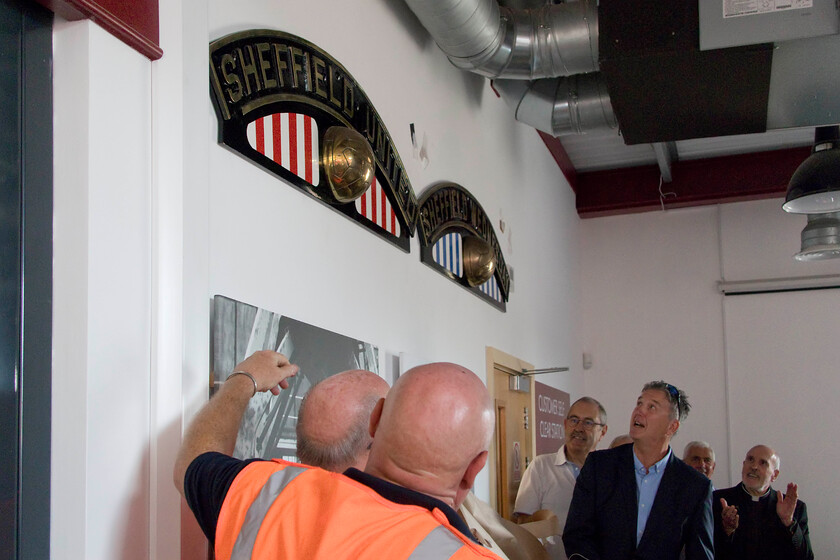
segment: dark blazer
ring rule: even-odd
[[[798,499],[794,512],[794,523],[789,529],[783,525],[776,512],[777,498],[776,491],[771,488],[770,494],[760,499],[757,504],[752,502],[751,498],[739,484],[734,487],[714,492],[713,505],[715,528],[715,548],[716,558],[724,560],[744,560],[753,557],[763,560],[810,560],[814,558],[810,542],[806,504]],[[728,505],[738,506],[739,518],[739,526],[732,536],[727,537],[723,529],[721,518],[722,507],[720,498],[726,499]]]
[[[664,472],[640,542],[636,547],[636,531],[638,507],[632,443],[612,449],[590,453],[578,477],[563,534],[565,550],[569,560],[622,560],[626,559],[677,560],[684,546],[686,560],[710,560],[714,559],[712,504],[712,485],[710,480],[678,459],[672,452]]]

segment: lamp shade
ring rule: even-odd
[[[817,214],[840,211],[840,126],[835,126],[817,127],[815,134],[815,144],[811,154],[797,169],[790,180],[783,209],[792,213]]]
[[[820,214],[811,214],[807,216],[808,222],[801,234],[801,251],[795,255],[796,260],[808,262],[836,258],[840,258],[840,211]]]

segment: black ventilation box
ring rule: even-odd
[[[669,0],[601,0],[599,7],[599,64],[626,144],[654,143],[706,137],[765,132],[772,52],[772,43],[701,51],[699,45],[699,12],[697,3]]]

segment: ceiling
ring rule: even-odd
[[[770,13],[721,13],[732,6],[761,5],[768,2],[729,2],[714,0],[680,3],[667,0],[584,0],[561,5],[539,0],[406,0],[455,66],[493,78],[494,89],[514,108],[516,118],[536,128],[576,193],[579,216],[588,217],[783,196],[790,176],[811,151],[815,127],[840,123],[840,14],[835,0],[813,0],[809,9],[791,9]],[[582,88],[561,99],[561,91],[574,79],[597,76],[606,85],[588,99]],[[545,106],[526,106],[520,97],[528,87],[541,90],[542,102],[554,112],[546,123],[533,121],[547,116]],[[589,127],[583,122],[593,106],[602,120]],[[558,109],[576,125],[558,127]],[[578,11],[585,15],[559,18],[561,10]],[[483,21],[485,42],[475,29],[475,20]],[[458,23],[465,6],[474,11]],[[525,87],[515,80],[531,80]]]
[[[783,197],[789,179],[800,163],[809,156],[814,137],[814,126],[769,131],[761,133],[692,139],[671,142],[665,157],[669,158],[670,181],[665,182],[656,151],[661,148],[652,144],[626,145],[620,134],[600,131],[557,138],[539,132],[578,196],[577,209],[582,218],[592,217],[776,197]]]

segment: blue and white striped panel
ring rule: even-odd
[[[434,246],[432,252],[434,261],[460,278],[463,274],[462,242],[461,233],[451,233],[445,235],[438,240]]]
[[[480,286],[479,285],[479,289],[484,293],[492,298],[498,302],[502,302],[503,298],[496,279],[493,275],[489,280]]]

